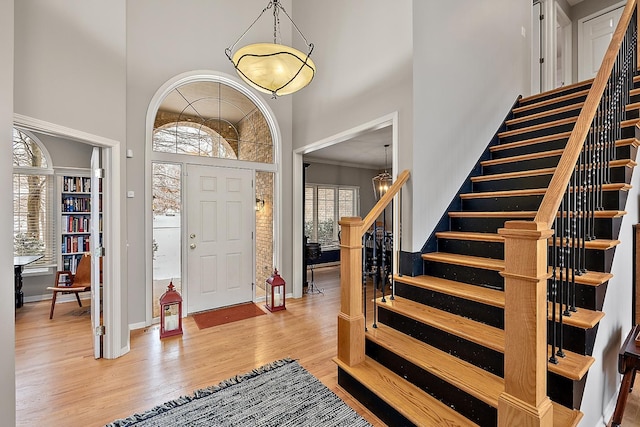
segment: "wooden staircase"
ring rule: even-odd
[[[581,83],[519,100],[497,135],[499,143],[488,147],[481,165],[481,173],[469,178],[446,217],[423,247],[421,275],[409,276],[415,267],[404,267],[404,274],[395,276],[395,296],[376,300],[377,322],[366,329],[365,361],[353,367],[336,357],[339,384],[390,425],[472,425],[489,426],[498,424],[498,398],[504,391],[504,354],[505,348],[504,317],[504,238],[497,232],[508,221],[534,218],[593,81]],[[615,144],[615,160],[611,162],[611,182],[603,186],[604,209],[595,213],[596,239],[585,242],[587,273],[576,277],[576,313],[564,318],[558,333],[563,335],[565,356],[556,364],[548,363],[547,392],[553,402],[554,426],[576,426],[583,415],[579,411],[588,371],[595,359],[591,358],[599,322],[604,316],[602,309],[619,232],[637,152],[636,125],[640,116],[640,80],[636,76],[625,118],[621,125],[623,135]],[[553,321],[549,313],[549,332]]]

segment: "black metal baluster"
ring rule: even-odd
[[[395,253],[393,242],[394,244],[395,235],[393,232],[393,226],[390,239],[389,246],[391,250],[390,265],[389,269],[391,276],[391,280],[390,299],[393,300],[395,299],[395,283],[394,264],[394,260],[396,252]],[[395,213],[394,204],[392,200],[391,207],[391,224],[395,224]]]
[[[362,237],[362,268],[362,277],[363,303],[363,310],[365,326],[365,331],[368,330],[366,321],[367,317],[367,307],[366,300],[367,302],[366,294],[367,296],[366,285],[367,279],[366,260],[366,256],[367,234],[369,233],[364,233]]]
[[[372,273],[373,277],[374,307],[374,317],[372,327],[377,329],[377,288],[379,283],[378,279],[377,258],[376,237],[377,239],[377,225],[374,219],[373,226],[372,249]]]
[[[387,278],[386,251],[385,241],[386,231],[386,208],[385,208],[382,215],[383,217],[383,222],[382,233],[380,239],[380,250],[381,264],[379,269],[382,283],[381,286],[382,297],[381,302],[386,303],[385,293],[385,289],[387,284]]]
[[[549,363],[558,364],[558,360],[555,355],[557,338],[557,324],[556,320],[557,316],[557,280],[558,250],[557,246],[558,244],[557,238],[558,226],[558,218],[555,219],[554,226],[554,233],[552,237],[552,273],[551,280],[548,281],[548,299],[551,303],[551,311],[552,309],[551,318],[552,318],[551,339],[552,350],[549,359]]]

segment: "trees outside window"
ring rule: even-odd
[[[318,242],[324,248],[339,244],[339,226],[338,222],[341,217],[359,215],[359,191],[358,187],[307,184],[305,188],[305,217],[304,226],[305,234],[311,242]]]
[[[14,128],[13,133],[13,196],[14,218],[14,255],[43,255],[42,259],[29,266],[33,267],[54,264],[54,257],[52,179],[52,174],[46,150],[35,138],[24,132]]]

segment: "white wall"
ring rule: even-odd
[[[398,167],[399,171],[412,168],[413,127],[412,100],[412,65],[411,0],[397,0],[392,2],[381,0],[318,1],[312,0],[296,0],[294,6],[295,21],[309,41],[316,45],[312,57],[317,67],[317,74],[311,84],[296,95],[293,101],[293,148],[299,148],[354,128],[394,112],[398,111],[398,134],[399,142]],[[410,222],[404,220],[405,237],[410,234]],[[404,202],[410,203],[410,196],[405,192]]]
[[[485,0],[478,1],[452,0],[434,2],[414,1],[413,6],[414,64],[414,133],[412,174],[413,188],[413,251],[419,250],[486,146],[494,135],[518,95],[530,93],[530,39],[521,35],[522,27],[527,35],[531,34],[531,1]]]
[[[127,3],[127,149],[133,149],[134,157],[127,160],[127,190],[133,190],[137,196],[127,200],[127,214],[128,284],[129,324],[145,322],[146,292],[145,264],[147,248],[145,240],[145,208],[145,132],[146,116],[150,101],[160,87],[172,78],[188,71],[199,70],[208,70],[236,76],[235,70],[223,51],[232,44],[253,21],[267,4],[262,0],[215,0],[211,1],[189,0],[136,0]],[[273,100],[267,94],[260,94],[273,111],[279,124],[283,140],[281,165],[282,191],[280,201],[282,205],[282,224],[292,224],[291,151],[291,120],[292,96],[286,96]],[[277,265],[288,285],[292,276],[291,249],[291,230],[283,226],[283,239],[279,242],[283,249],[282,265]],[[273,32],[272,19],[267,12],[259,22],[259,26],[251,30],[240,44],[269,40]],[[291,37],[286,18],[281,17],[284,43]],[[282,3],[290,12],[290,0]]]
[[[126,127],[126,77],[125,0],[115,0],[107,2],[99,0],[22,0],[15,3],[15,75],[14,84],[15,98],[14,109],[16,113],[76,130],[118,141],[124,142]],[[121,305],[127,308],[126,275],[126,251],[122,251],[121,269],[122,297]],[[122,313],[121,348],[128,346],[128,325],[126,313]],[[122,242],[126,241],[126,217],[122,211]],[[124,189],[126,178],[122,175],[121,180]]]
[[[2,336],[3,340],[0,350],[0,392],[2,396],[0,400],[0,417],[4,425],[11,426],[15,425],[15,322],[15,300],[13,282],[12,266],[11,262],[13,253],[12,238],[13,211],[11,203],[0,203],[0,241],[5,243],[0,246],[0,270],[3,284],[0,288],[0,323],[3,328]],[[13,81],[14,69],[13,65],[14,47],[14,0],[0,1],[0,54],[3,59],[0,63],[0,116],[0,134],[5,142],[12,139],[13,111]],[[3,150],[0,154],[0,189],[12,189],[12,145],[6,142],[0,145]],[[4,190],[5,201],[9,199],[9,194]]]

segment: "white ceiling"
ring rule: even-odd
[[[304,161],[335,164],[349,166],[380,170],[381,169],[391,169],[392,157],[392,126],[387,126],[380,129],[368,132],[364,134],[328,147],[304,155]],[[385,145],[389,145],[386,151],[386,165],[385,162]]]
[[[567,0],[568,3],[572,6],[573,6],[583,1],[584,0]]]

